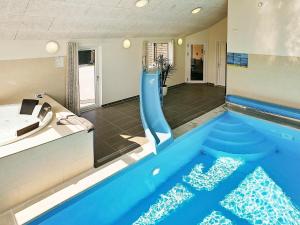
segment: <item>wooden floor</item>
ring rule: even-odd
[[[108,107],[103,107],[84,113],[82,116],[91,121],[95,125],[94,144],[95,166],[97,167],[126,153],[138,147],[146,141],[140,119],[139,110],[139,102],[137,98],[129,101],[124,102]],[[225,89],[221,87],[216,87],[204,84],[185,84],[169,89],[168,95],[164,99],[164,112],[167,120],[172,128],[175,128],[223,104],[224,103]]]

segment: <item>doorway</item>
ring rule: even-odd
[[[220,86],[226,86],[226,78],[227,54],[227,43],[223,41],[217,41],[216,46],[216,53],[217,59],[216,57],[217,75],[216,84]]]
[[[79,80],[80,102],[80,109],[81,111],[85,111],[96,108],[96,107],[100,105],[99,102],[99,78],[97,64],[97,53],[96,49],[80,49],[78,52],[78,66]]]
[[[191,44],[191,49],[190,54],[191,52],[190,65],[191,65],[190,70],[190,81],[193,82],[204,82],[205,78],[205,45],[203,44]]]

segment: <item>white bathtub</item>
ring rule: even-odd
[[[39,101],[39,104],[33,113],[33,117],[26,115],[19,115],[20,105],[4,105],[0,106],[0,119],[1,139],[2,143],[9,140],[15,142],[0,146],[0,214],[7,210],[27,201],[35,196],[52,188],[92,168],[94,164],[93,149],[93,131],[88,132],[84,126],[78,125],[58,125],[57,120],[73,114],[49,96],[44,95]],[[15,135],[15,131],[21,127],[36,121],[39,110],[42,104],[47,102],[52,108],[52,113],[46,116],[37,129],[18,138]],[[0,225],[2,220],[0,215]],[[20,98],[19,102],[23,101]]]
[[[32,115],[19,114],[21,106],[21,104],[13,104],[9,105],[0,105],[0,147],[17,141],[35,133],[45,127],[51,120],[53,115],[52,111],[48,112],[45,118],[41,121],[37,116],[42,106],[43,105],[37,105],[33,111]],[[17,136],[17,130],[21,129],[30,125],[39,121],[39,127],[31,131],[20,136]]]

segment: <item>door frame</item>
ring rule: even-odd
[[[95,109],[96,108],[101,107],[102,103],[102,78],[99,72],[100,72],[99,63],[99,52],[101,55],[101,51],[99,47],[99,46],[94,45],[96,46],[79,46],[78,48],[78,52],[80,51],[91,50],[95,50],[95,72],[94,76],[95,90],[95,104],[81,108],[80,107],[80,112],[84,112]],[[78,67],[79,69],[79,64]],[[80,92],[79,95],[80,97]],[[78,72],[79,74],[79,71]]]
[[[215,84],[220,86],[224,86],[220,84],[219,79],[220,81],[219,68],[219,61],[220,57],[219,46],[220,44],[224,44],[225,46],[225,63],[224,61],[225,70],[224,85],[225,85],[224,87],[228,86],[227,85],[227,42],[222,40],[218,40],[220,41],[216,41],[216,77]]]
[[[187,43],[186,54],[186,73],[185,77],[186,83],[207,83],[207,77],[208,59],[208,42],[206,41],[193,41]],[[192,81],[191,78],[191,60],[192,56],[191,51],[191,46],[194,45],[203,45],[204,47],[204,52],[203,75],[203,80],[201,81]]]

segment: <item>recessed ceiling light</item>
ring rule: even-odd
[[[263,7],[264,3],[263,2],[259,2],[258,5],[259,8]]]
[[[192,10],[192,14],[196,14],[200,12],[202,9],[202,7],[198,7]]]
[[[137,1],[136,2],[136,7],[140,8],[146,6],[148,4],[148,0],[139,0]]]

